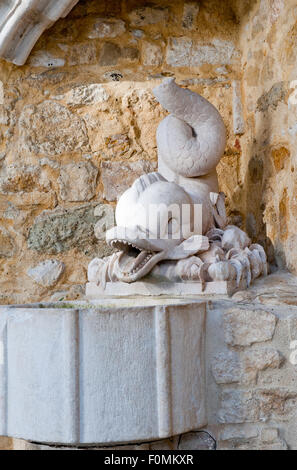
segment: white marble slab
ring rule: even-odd
[[[183,297],[197,295],[231,295],[238,290],[246,288],[246,282],[244,279],[237,288],[235,281],[226,281],[206,282],[203,290],[201,282],[182,282],[178,283],[170,282],[160,282],[156,283],[145,281],[138,281],[133,283],[113,282],[107,282],[105,289],[92,282],[87,283],[86,288],[86,297],[89,299],[99,299],[103,296],[120,297],[140,295],[138,296],[157,296],[164,295],[181,296]]]
[[[77,302],[0,307],[0,341],[4,345],[0,369],[0,435],[14,437],[37,442],[68,445],[105,444],[150,441],[184,433],[191,430],[200,428],[206,424],[205,361],[205,330],[206,302],[196,301],[149,300],[149,305],[118,299],[99,302]]]

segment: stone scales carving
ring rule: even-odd
[[[92,299],[102,295],[165,294],[182,295],[207,293],[230,294],[239,288],[247,288],[255,278],[267,274],[267,261],[263,246],[252,243],[248,236],[236,226],[228,225],[225,209],[225,195],[219,192],[216,167],[223,154],[226,143],[225,125],[217,109],[199,94],[180,87],[170,77],[153,91],[159,103],[170,113],[160,124],[157,131],[159,171],[141,176],[119,199],[116,210],[116,226],[106,233],[107,243],[117,250],[112,256],[104,259],[95,258],[89,265],[88,273],[87,296]],[[198,217],[197,208],[202,209]]]

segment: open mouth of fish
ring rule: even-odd
[[[142,275],[141,277],[147,273],[143,272],[145,271],[149,272],[152,268],[159,260],[161,256],[161,253],[144,249],[139,247],[132,243],[125,240],[116,240],[118,239],[109,241],[109,245],[120,252],[117,259],[119,269],[123,277],[133,276],[133,281],[136,276]]]

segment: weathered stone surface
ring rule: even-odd
[[[42,191],[49,191],[50,187],[50,183],[45,173],[41,173],[39,166],[29,166],[9,165],[0,170],[0,190],[4,193],[30,192],[35,189],[38,189]]]
[[[233,437],[230,437],[229,442],[224,442],[225,445],[219,444],[219,450],[283,450],[287,450],[288,447],[285,441],[279,437],[278,429],[274,428],[266,428],[262,429],[260,438],[256,432],[244,429],[240,432],[235,433]]]
[[[142,47],[142,56],[143,64],[146,66],[158,66],[162,64],[163,60],[163,55],[161,47],[159,45],[146,41],[144,41]]]
[[[172,38],[167,49],[166,56],[166,60],[167,64],[177,67],[190,66],[192,57],[191,53],[192,45],[192,40],[185,37],[179,38]]]
[[[19,121],[19,126],[20,134],[23,139],[23,144],[25,148],[32,152],[47,155],[58,155],[69,152],[83,150],[88,148],[88,138],[86,128],[84,122],[76,115],[70,112],[67,108],[56,102],[48,100],[38,105],[28,105],[24,108]]]
[[[112,149],[114,153],[114,155],[119,156],[123,155],[128,152],[131,146],[130,144],[130,140],[127,134],[115,134],[105,138],[105,144],[108,149]]]
[[[45,181],[45,179],[40,177],[40,169],[36,166],[27,166],[9,165],[6,167],[4,167],[0,173],[0,190],[4,193],[15,193],[20,191],[29,192],[33,190],[36,186],[45,190],[49,190],[49,180]]]
[[[233,80],[232,82],[233,96],[233,130],[235,135],[239,135],[243,134],[245,130],[245,126],[243,114],[243,110],[241,92],[241,84],[239,80]]]
[[[221,384],[241,383],[246,385],[255,384],[257,381],[259,371],[269,368],[279,368],[283,362],[283,358],[277,350],[273,348],[258,348],[238,353],[234,351],[229,351],[225,353],[218,353],[214,358],[212,362],[212,370],[216,383]]]
[[[225,339],[226,343],[235,346],[248,346],[254,343],[266,341],[270,340],[273,336],[276,324],[276,317],[272,313],[261,310],[232,309],[224,314],[224,321]]]
[[[82,43],[75,43],[70,49],[68,53],[68,64],[71,66],[81,65],[94,64],[97,62],[97,51],[96,46],[94,42],[89,41]]]
[[[195,21],[196,21],[199,10],[199,3],[193,2],[185,2],[184,6],[182,22],[182,27],[186,29],[190,30],[194,29],[195,25]]]
[[[115,201],[125,190],[129,188],[138,177],[145,173],[149,173],[155,170],[151,162],[141,160],[134,162],[124,162],[120,161],[112,162],[102,162],[101,171],[101,175],[104,188],[104,193],[103,197],[108,201]]]
[[[259,415],[262,420],[274,419],[289,420],[296,411],[297,397],[297,392],[294,390],[289,390],[285,388],[271,388],[269,389],[260,389],[256,391],[256,394],[259,405]]]
[[[258,372],[269,368],[278,369],[281,365],[284,359],[280,353],[276,349],[272,348],[260,348],[258,349],[254,349],[243,353],[243,367],[244,369],[242,378],[242,382],[246,384],[252,384],[257,382]]]
[[[99,38],[114,38],[121,35],[126,31],[125,22],[122,20],[114,18],[99,18],[94,21],[88,33],[88,38],[92,39]]]
[[[61,95],[57,98],[61,99],[66,100],[66,104],[72,106],[76,107],[77,106],[99,104],[108,101],[109,97],[110,97],[103,85],[95,83],[88,85],[83,85],[76,87],[72,89],[64,95]]]
[[[262,430],[261,435],[261,440],[264,442],[269,443],[273,442],[277,440],[279,435],[279,432],[277,428],[266,428]]]
[[[48,300],[52,302],[63,301],[64,301],[85,300],[85,284],[75,284],[77,285],[66,286],[66,290],[60,290],[53,293]]]
[[[153,451],[162,450],[177,450],[180,436],[175,436],[170,439],[164,439],[159,441],[155,441],[151,443],[149,443],[149,450],[155,450]]]
[[[178,446],[178,450],[215,450],[216,446],[215,440],[209,433],[202,431],[198,432],[193,432],[182,435]]]
[[[152,66],[157,66],[162,64],[163,60],[163,55],[161,47],[156,44],[146,41],[145,40],[142,46],[142,55],[143,65]]]
[[[288,450],[288,448],[287,444],[284,440],[278,439],[278,440],[272,443],[261,443],[257,445],[256,444],[255,450],[268,450],[273,451]],[[250,450],[248,449],[242,448],[238,448],[238,450]]]
[[[15,245],[14,240],[11,234],[4,228],[0,227],[0,258],[8,258],[12,257],[15,253]]]
[[[258,421],[259,417],[259,405],[257,399],[252,391],[230,390],[223,390],[221,396],[221,408],[218,413],[218,418],[219,422],[224,423],[235,423],[254,422]]]
[[[90,162],[80,162],[78,163],[71,163],[62,167],[61,166],[60,175],[58,179],[58,183],[60,187],[60,197],[65,201],[74,202],[87,201],[93,198],[95,194],[97,183],[98,169]]]
[[[122,48],[121,53],[122,58],[127,60],[134,61],[138,59],[139,57],[139,53],[138,49],[134,47],[127,46]]]
[[[97,257],[110,255],[112,251],[104,242],[97,242],[94,233],[94,227],[99,218],[94,215],[94,204],[90,204],[70,209],[58,209],[51,211],[45,211],[36,218],[34,223],[29,232],[28,243],[29,248],[40,252],[54,254],[63,252],[75,248],[87,254],[87,255],[97,253]]]
[[[263,179],[264,169],[264,164],[262,158],[258,155],[254,155],[249,161],[248,167],[248,171],[250,179],[253,184],[259,184],[261,183]]]
[[[255,282],[247,291],[239,291],[231,297],[237,302],[254,302],[272,306],[276,305],[280,306],[297,305],[297,277],[286,271],[278,271],[264,278],[255,281]]]
[[[99,219],[96,223],[94,230],[95,235],[98,240],[105,240],[106,231],[115,226],[115,218],[114,211],[113,207],[107,204],[101,204],[97,206],[96,206],[94,210],[94,216],[98,217]]]
[[[47,51],[38,51],[36,52],[30,56],[29,63],[32,67],[43,67],[52,68],[61,67],[65,65],[65,60],[62,58],[56,57],[51,54]]]
[[[201,429],[206,423],[205,396],[199,392],[205,388],[205,368],[204,346],[206,303],[197,301],[190,302],[170,299],[151,301],[144,307],[142,299],[126,303],[121,300],[101,299],[96,305],[83,302],[50,304],[41,302],[34,306],[0,308],[0,323],[1,341],[9,321],[9,332],[3,357],[4,370],[7,371],[7,358],[9,357],[10,372],[9,379],[10,387],[0,391],[4,396],[2,409],[9,419],[9,433],[34,442],[68,445],[102,444],[112,446],[123,443],[152,441],[171,437],[189,429]],[[167,403],[166,385],[160,388],[159,377],[165,377],[173,398]],[[0,434],[6,431],[5,420],[0,419]],[[172,416],[172,424],[168,426],[168,416]],[[5,407],[8,402],[14,406]],[[133,401],[133,414],[130,408]],[[164,328],[168,321],[168,328]]]
[[[215,64],[225,65],[230,64],[232,61],[238,54],[233,43],[228,41],[224,41],[219,39],[214,39],[208,44],[204,44],[198,43],[187,37],[182,37],[180,38],[171,38],[168,46],[166,59],[168,64],[175,67],[190,67],[201,66],[204,64],[208,64],[217,65]]]
[[[47,208],[53,208],[57,206],[57,201],[55,193],[51,191],[47,192],[42,192],[37,190],[33,190],[28,192],[9,193],[9,198],[11,203],[15,206],[20,209],[27,209],[34,208],[37,206],[43,206]],[[7,200],[8,195],[5,195],[5,200]],[[0,202],[2,198],[0,193]]]
[[[63,273],[65,269],[65,265],[61,261],[52,259],[50,260],[46,260],[34,267],[29,269],[27,272],[28,276],[30,277],[37,283],[44,287],[51,287],[55,285]]]
[[[213,358],[212,365],[212,370],[216,383],[221,384],[233,383],[240,382],[242,375],[242,364],[238,353],[231,351],[219,353]]]
[[[290,151],[285,147],[283,146],[279,146],[272,149],[271,152],[272,157],[274,165],[276,172],[283,170],[287,162],[289,161],[290,157]]]
[[[4,86],[2,81],[0,81],[0,105],[3,105],[4,103]]]
[[[259,433],[258,429],[253,428],[249,428],[247,429],[240,426],[229,426],[225,428],[224,428],[219,437],[220,441],[237,440],[235,441],[242,440],[249,440],[258,437]]]
[[[286,82],[281,82],[274,84],[270,89],[270,90],[265,93],[258,99],[257,104],[257,110],[262,112],[267,111],[270,107],[272,110],[277,108],[278,104],[284,100],[287,94],[288,90]]]
[[[158,23],[163,22],[165,23],[168,17],[169,12],[167,8],[160,8],[142,7],[134,10],[129,14],[129,18],[132,25],[137,26],[142,26],[154,24]]]
[[[242,390],[224,390],[221,395],[221,408],[218,414],[218,418],[221,423],[229,423],[233,424],[238,423],[265,421],[272,419],[290,420],[296,408],[297,396],[297,392],[288,390],[284,388],[270,388],[268,389],[259,389],[246,391]]]
[[[120,58],[122,53],[121,48],[117,45],[113,43],[109,42],[105,42],[103,46],[100,54],[99,61],[99,65],[104,66],[108,66],[117,65],[118,61]]]

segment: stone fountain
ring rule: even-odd
[[[248,236],[240,228],[228,224],[225,208],[225,195],[219,192],[216,168],[223,154],[226,143],[225,127],[222,119],[216,108],[200,95],[178,86],[170,77],[154,90],[155,96],[170,114],[160,123],[157,133],[159,171],[142,176],[120,197],[116,210],[116,227],[108,231],[106,237],[108,244],[118,251],[106,259],[94,259],[89,266],[87,292],[88,298],[97,298],[103,295],[147,295],[231,294],[240,288],[248,287],[255,278],[267,273],[267,262],[265,252],[261,245],[252,243]]]
[[[248,287],[252,280],[267,272],[266,256],[262,246],[251,243],[247,235],[237,227],[228,225],[223,194],[218,191],[216,168],[225,148],[225,128],[218,111],[206,100],[197,94],[181,88],[171,79],[167,79],[154,91],[158,101],[171,113],[160,124],[157,135],[159,154],[159,171],[140,177],[119,199],[116,211],[116,226],[107,232],[107,241],[117,252],[105,259],[94,259],[89,266],[87,293],[88,301],[1,307],[0,324],[0,434],[45,443],[76,446],[149,441],[173,436],[206,426],[205,322],[207,302],[195,294],[229,294],[240,288]]]

